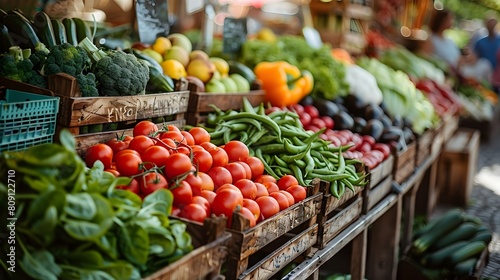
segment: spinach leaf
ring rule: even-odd
[[[100,250],[104,253],[110,258],[113,259],[118,259],[117,241],[116,237],[113,232],[109,231],[109,232],[99,238],[95,243]]]
[[[37,220],[42,218],[45,213],[46,209],[50,207],[51,205],[55,207],[58,213],[62,213],[66,202],[66,197],[65,192],[59,189],[53,189],[55,190],[46,191],[40,194],[37,198],[32,201],[30,207],[29,205],[27,216],[25,222],[28,225],[33,223]]]
[[[59,275],[61,274],[62,270],[56,263],[52,254],[48,251],[44,250],[32,252],[30,253],[24,250],[24,255],[20,263],[20,265],[24,272],[33,278],[38,279],[57,280]]]
[[[94,250],[89,250],[85,251],[74,251],[70,253],[65,256],[65,261],[70,264],[80,267],[99,267],[103,265],[104,264],[104,260],[102,256],[98,251]]]
[[[107,195],[109,200],[116,212],[116,216],[122,220],[127,220],[133,217],[135,217],[141,208],[142,201],[140,197],[136,194],[127,190],[115,189]]]
[[[106,229],[101,228],[99,224],[91,222],[79,220],[68,219],[64,219],[65,224],[64,227],[65,230],[72,238],[83,241],[88,240],[96,240],[106,232]]]
[[[109,274],[103,271],[97,269],[93,270],[87,269],[79,269],[80,275],[80,279],[83,280],[117,280],[114,278]]]
[[[36,220],[32,225],[30,229],[33,233],[37,235],[43,244],[47,245],[52,242],[55,236],[54,232],[59,220],[58,219],[58,215],[57,208],[51,204],[46,210],[43,218]]]
[[[68,129],[64,129],[60,131],[59,136],[59,140],[62,145],[66,150],[70,152],[74,152],[76,149],[76,140]]]
[[[133,275],[134,267],[129,263],[125,261],[116,261],[118,262],[107,263],[99,267],[99,270],[103,271],[110,275],[115,279],[131,279]]]
[[[97,206],[92,197],[89,193],[77,193],[75,194],[67,194],[66,199],[67,203],[64,209],[67,214],[75,218],[85,220],[89,220],[93,219],[96,214],[97,210]]]
[[[118,234],[118,240],[119,248],[126,259],[132,263],[136,265],[142,265],[146,263],[148,257],[149,251],[149,237],[147,231],[141,227],[133,223],[120,226]]]
[[[24,161],[29,164],[37,166],[48,167],[56,167],[61,165],[66,162],[68,157],[68,153],[64,147],[56,144],[46,143],[34,146],[24,151],[23,156]]]
[[[171,191],[167,189],[159,189],[144,198],[143,205],[143,209],[148,209],[152,208],[158,211],[165,213],[166,215],[170,215],[172,211],[173,199],[173,195]]]
[[[171,220],[170,230],[171,230],[173,236],[174,236],[177,246],[177,247],[186,252],[187,252],[191,251],[193,247],[191,241],[191,236],[186,231],[186,224],[181,221],[177,220]]]
[[[150,254],[152,255],[156,255],[160,257],[167,257],[171,255],[175,252],[176,246],[175,240],[174,239],[172,235],[167,235],[151,234],[149,235],[150,239]]]
[[[24,176],[23,180],[32,189],[36,191],[41,193],[42,192],[56,188],[54,184],[49,180],[45,177],[40,177]]]

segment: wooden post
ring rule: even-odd
[[[412,234],[415,211],[416,194],[424,175],[422,175],[414,181],[413,185],[411,186],[411,190],[405,194],[404,194],[402,198],[403,208],[402,216],[403,222],[402,234],[400,242],[400,247],[405,253],[409,247],[411,243]]]
[[[350,267],[351,275],[351,280],[363,280],[365,277],[366,264],[367,248],[367,230],[365,230],[362,232],[352,240],[351,264],[351,269]]]

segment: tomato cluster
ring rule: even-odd
[[[237,211],[250,221],[251,226],[306,198],[306,190],[304,186],[300,186],[297,179],[291,175],[286,175],[278,179],[266,174],[263,162],[258,158],[250,155],[250,151],[244,143],[234,140],[222,146],[217,146],[210,142],[210,135],[203,127],[194,127],[184,132],[170,125],[160,130],[153,122],[141,121],[134,127],[133,136],[115,138],[106,143],[93,145],[86,151],[85,160],[88,166],[92,166],[98,159],[105,165],[105,170],[117,176],[125,176],[133,178],[128,186],[116,186],[119,188],[126,189],[144,197],[158,189],[165,188],[170,189],[174,197],[172,215],[200,222],[211,215],[225,215],[228,219],[228,226],[230,226],[233,212]]]

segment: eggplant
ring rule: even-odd
[[[395,127],[390,127],[385,129],[384,129],[382,134],[380,138],[380,142],[385,143],[395,142],[400,143],[401,138],[404,137],[403,131],[399,128]]]
[[[342,104],[343,106],[344,102],[344,98],[340,96],[336,96],[338,97],[335,97],[332,101],[337,104]]]
[[[375,104],[368,104],[364,109],[364,117],[366,120],[375,119],[381,119],[385,114],[381,107],[379,105]]]
[[[406,142],[406,143],[410,143],[414,141],[415,140],[415,136],[411,128],[409,127],[405,127],[401,130],[403,131],[404,138]]]
[[[376,119],[371,119],[366,122],[366,125],[362,131],[361,134],[365,135],[369,135],[371,136],[378,142],[379,140],[382,136],[385,130],[384,131],[384,126],[382,122],[380,120]]]
[[[363,110],[366,105],[364,101],[360,98],[355,95],[350,94],[345,97],[344,102],[345,107],[349,110],[349,112],[356,115],[360,115],[363,111]]]
[[[310,105],[312,105],[314,102],[314,100],[312,96],[310,95],[308,95],[306,96],[299,101],[299,104],[303,106]]]
[[[393,126],[393,124],[391,119],[387,114],[386,116],[385,114],[380,117],[380,121],[381,121],[385,128],[392,126]]]
[[[332,101],[324,99],[315,99],[313,105],[318,109],[320,116],[328,116],[332,117],[338,113],[340,111],[338,106]]]
[[[393,125],[401,128],[404,127],[404,123],[403,119],[400,115],[396,115],[392,117],[392,123]]]
[[[354,122],[353,132],[360,134],[362,134],[362,132],[364,128],[367,124],[367,122],[364,118],[360,117],[355,117],[353,118]]]
[[[344,111],[338,111],[340,112],[332,117],[334,119],[335,127],[333,127],[337,130],[345,130],[343,129],[351,130],[354,126],[354,122],[353,118],[346,112]]]
[[[340,111],[344,112],[349,113],[349,110],[342,104],[340,104],[336,103],[338,108],[339,108],[339,113]]]

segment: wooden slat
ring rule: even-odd
[[[432,148],[432,142],[434,138],[435,133],[435,129],[428,129],[421,135],[417,138],[416,145],[417,145],[416,150],[416,166],[418,166],[431,154]]]
[[[190,112],[211,112],[215,110],[211,106],[212,104],[216,106],[223,111],[231,109],[236,110],[242,108],[242,101],[245,96],[253,106],[257,106],[264,101],[265,91],[261,90],[253,90],[249,92],[237,93],[217,93],[195,92],[191,92],[190,96],[189,109]]]
[[[398,151],[395,156],[395,160],[393,174],[394,179],[396,182],[401,184],[403,182],[414,172],[415,168],[416,143],[416,141],[411,142],[413,143],[408,144],[406,149],[402,151]]]
[[[358,197],[355,201],[323,224],[322,225],[322,230],[318,239],[318,244],[320,248],[324,248],[328,242],[338,235],[341,231],[349,225],[356,221],[360,217],[362,210],[362,198]]]
[[[365,188],[370,189],[374,187],[380,183],[380,182],[393,172],[395,158],[391,153],[387,159],[383,161],[377,166],[374,169],[370,170],[368,168],[366,172],[369,174],[369,182],[365,187]]]
[[[386,196],[391,193],[392,187],[392,182],[393,180],[392,175],[389,175],[376,186],[373,188],[369,190],[368,189],[365,196],[365,200],[363,203],[363,213],[366,213],[371,209]]]
[[[360,187],[355,187],[355,193],[348,189],[345,191],[344,195],[339,198],[334,197],[330,192],[329,188],[331,183],[322,181],[320,187],[320,191],[324,193],[323,204],[323,208],[320,214],[322,217],[326,217],[330,213],[337,209],[351,200],[355,197],[359,197],[364,189]]]
[[[352,240],[351,264],[351,280],[364,280],[365,278],[366,269],[367,249],[368,244],[367,237],[367,230],[362,232]]]

